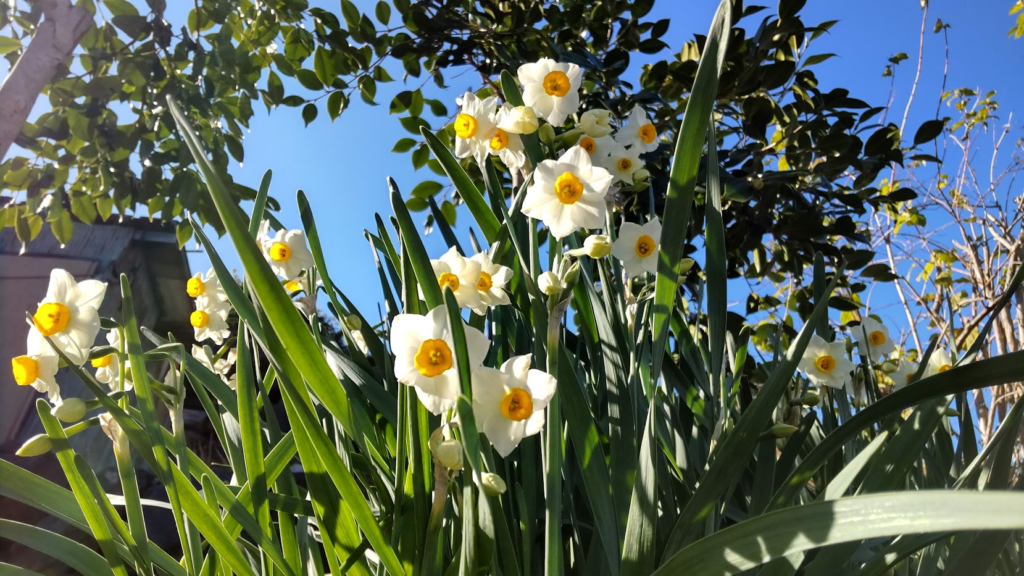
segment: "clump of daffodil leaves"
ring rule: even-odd
[[[844,266],[819,258],[809,276],[817,303],[797,333],[789,317],[776,326],[774,343],[750,346],[753,327],[737,329],[728,309],[736,283],[727,282],[719,168],[704,172],[705,254],[684,246],[700,164],[718,168],[716,138],[708,131],[732,7],[723,1],[702,50],[697,79],[681,125],[657,125],[640,103],[623,113],[580,107],[581,93],[592,90],[572,55],[513,65],[481,91],[462,94],[448,130],[422,135],[474,220],[471,230],[452,231],[444,218],[435,219],[448,248],[428,253],[396,181],[388,181],[393,217],[379,216],[365,235],[379,272],[382,307],[372,314],[357,309],[344,291],[367,278],[331,274],[327,261],[358,257],[354,248],[324,246],[307,196],[297,194],[301,226],[290,229],[268,212],[269,171],[248,217],[232,201],[188,117],[172,99],[167,105],[181,139],[198,164],[241,264],[241,274],[231,273],[197,222],[194,230],[212,264],[180,287],[194,303],[187,320],[194,330],[175,339],[138,325],[129,277],[121,276],[118,321],[98,315],[109,285],[55,269],[36,309],[28,311],[26,352],[11,360],[14,383],[40,391],[37,408],[45,432],[24,442],[19,457],[55,453],[71,491],[0,460],[0,493],[40,509],[95,537],[92,549],[35,526],[0,532],[13,538],[58,544],[37,546],[80,573],[199,574],[733,574],[765,564],[774,572],[935,571],[937,564],[1009,574],[1019,566],[1024,496],[1008,492],[1014,440],[1024,404],[1014,403],[992,448],[975,446],[967,392],[1020,379],[1021,352],[984,360],[942,331],[925,351],[909,349],[896,322],[870,313],[847,325],[828,322],[828,301]],[[676,149],[664,210],[641,217],[619,212],[610,201],[619,189],[647,190],[645,156],[670,145]],[[165,489],[179,543],[163,549],[148,536],[154,512],[135,479],[141,462]],[[116,458],[117,480],[99,478],[75,448],[91,426],[106,434]],[[184,403],[189,394],[202,406],[219,449],[203,451],[186,437]],[[64,398],[57,380],[80,378],[91,397]],[[683,293],[685,274],[699,276],[700,294]],[[466,174],[470,162],[486,177],[481,188]],[[1019,272],[1003,290],[1012,295],[1022,280]],[[1004,295],[990,309],[996,315],[1011,298]]]

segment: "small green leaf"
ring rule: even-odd
[[[941,135],[944,127],[944,123],[942,120],[934,119],[922,123],[915,134],[914,141],[914,147],[931,141]]]
[[[379,0],[375,9],[375,14],[379,22],[384,25],[387,26],[389,22],[391,14],[391,9],[385,0]]]
[[[427,180],[422,182],[413,188],[411,195],[415,198],[425,199],[434,195],[441,191],[443,189],[443,185],[439,182]]]
[[[311,123],[317,118],[318,113],[318,109],[314,103],[307,103],[303,108],[302,113],[302,117],[307,127]]]
[[[21,44],[19,40],[9,37],[4,36],[0,36],[0,55],[6,54],[13,51],[21,49]]]

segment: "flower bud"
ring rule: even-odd
[[[351,330],[361,330],[362,322],[359,316],[353,314],[345,317],[345,323],[347,327]]]
[[[595,259],[603,258],[611,253],[611,242],[608,235],[600,234],[597,234],[586,237],[583,248],[588,256]]]
[[[817,406],[820,402],[820,397],[817,393],[813,392],[806,392],[801,399],[801,403],[806,406]]]
[[[580,271],[580,266],[578,262],[574,262],[563,275],[562,282],[562,290],[567,290],[572,288],[578,282]]]
[[[638,304],[634,302],[627,305],[626,310],[627,324],[631,333],[635,328],[635,324],[638,308]]]
[[[686,275],[696,262],[691,258],[683,258],[680,264],[680,275]]]
[[[517,106],[502,115],[497,127],[508,133],[515,134],[532,134],[538,130],[539,122],[533,109],[528,106]]]
[[[105,435],[116,445],[118,441],[118,437],[120,429],[118,424],[111,414],[107,413],[99,414],[100,426]]]
[[[592,109],[583,113],[580,119],[579,128],[592,138],[597,138],[606,136],[612,133],[612,128],[611,123],[613,116],[609,110],[603,109]]]
[[[549,271],[541,274],[538,278],[538,287],[542,293],[552,296],[560,294],[564,287],[562,282],[554,272]]]
[[[650,177],[650,173],[646,168],[642,168],[633,173],[633,184],[640,184],[646,182]]]
[[[898,369],[896,363],[890,360],[887,360],[881,364],[881,370],[886,374],[890,374],[894,373]]]
[[[51,414],[60,420],[69,423],[73,423],[78,421],[86,414],[86,405],[84,401],[78,398],[70,398],[62,402],[51,410]]]
[[[953,408],[948,407],[944,409],[944,414],[945,416],[954,417],[962,415],[959,411]]]
[[[777,438],[786,438],[790,436],[798,430],[798,428],[794,426],[782,423],[774,424],[769,431],[771,435]]]
[[[455,440],[444,440],[430,446],[434,456],[441,465],[448,469],[457,471],[463,469],[463,450],[459,441]]]
[[[506,484],[502,478],[496,474],[492,473],[484,473],[481,478],[481,485],[486,493],[491,496],[499,496],[505,493],[507,489]]]
[[[543,124],[537,131],[539,137],[542,142],[550,146],[553,142],[555,137],[555,132],[553,127],[549,124]]]
[[[22,457],[29,457],[38,456],[49,452],[52,448],[52,444],[50,438],[45,434],[38,434],[27,441],[16,451],[16,455]]]

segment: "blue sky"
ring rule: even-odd
[[[370,107],[357,100],[333,125],[324,111],[311,126],[304,128],[299,109],[281,107],[268,115],[262,107],[257,111],[245,142],[246,154],[244,166],[232,165],[232,175],[239,181],[255,188],[266,168],[275,171],[271,192],[282,204],[281,220],[290,227],[301,227],[294,201],[295,190],[302,188],[308,195],[315,210],[332,278],[367,316],[374,316],[380,297],[376,271],[362,230],[374,227],[373,213],[390,214],[385,178],[392,175],[406,194],[421,180],[438,178],[425,169],[413,172],[408,155],[389,152],[396,140],[408,135],[386,109],[393,95],[404,88],[401,82],[378,86],[379,107]],[[831,32],[816,40],[810,53],[834,53],[838,56],[814,68],[822,88],[848,87],[854,97],[882,106],[889,97],[890,79],[881,76],[889,57],[903,51],[912,57],[897,69],[892,120],[899,123],[914,74],[922,14],[919,0],[862,0],[856,3],[810,0],[802,15],[805,25],[839,19]],[[1024,40],[1014,41],[1005,36],[1013,21],[1007,14],[1010,2],[941,0],[932,2],[928,14],[925,51],[918,96],[907,121],[909,139],[920,122],[934,117],[942,79],[943,47],[941,36],[931,33],[936,17],[951,25],[948,89],[963,86],[997,91],[1005,113],[1015,110],[1024,99],[1024,81],[1020,73],[1024,59]],[[718,1],[659,0],[650,19],[671,18],[671,26],[664,39],[674,52],[696,33],[705,34]],[[451,89],[438,95],[454,111],[454,100],[463,90],[476,88],[474,75],[448,79]],[[873,295],[873,305],[898,324],[905,323],[900,312],[882,306],[892,299],[892,290],[881,289]],[[427,249],[434,256],[445,251],[439,233],[427,236]],[[229,265],[238,265],[233,250],[224,238],[217,245]],[[192,253],[189,258],[195,270],[207,268],[205,254]],[[456,231],[464,236],[471,218],[461,210]],[[373,1],[356,1],[361,10],[372,13]],[[169,10],[168,19],[177,25],[184,15]],[[336,11],[337,2],[311,2]],[[636,61],[626,78],[635,78],[639,71]],[[746,294],[729,299],[742,304]],[[746,25],[757,25],[756,15]],[[421,221],[425,214],[413,215]]]

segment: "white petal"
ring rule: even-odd
[[[107,287],[106,283],[94,280],[86,280],[78,284],[79,294],[77,301],[78,306],[85,307],[99,308],[104,298]]]
[[[502,457],[507,457],[519,444],[524,436],[525,426],[522,422],[518,422],[501,417],[503,418],[490,418],[483,427],[483,431],[492,445]]]
[[[77,299],[79,293],[77,284],[72,275],[65,270],[61,269],[52,269],[47,292],[44,302],[74,303]]]
[[[528,371],[526,381],[527,385],[533,397],[535,410],[541,410],[547,406],[554,394],[557,388],[557,381],[555,377],[541,370],[534,370],[532,369]]]
[[[503,363],[501,367],[502,372],[512,377],[517,382],[511,385],[521,387],[526,383],[529,370],[532,364],[532,354],[516,356],[510,358]]]

